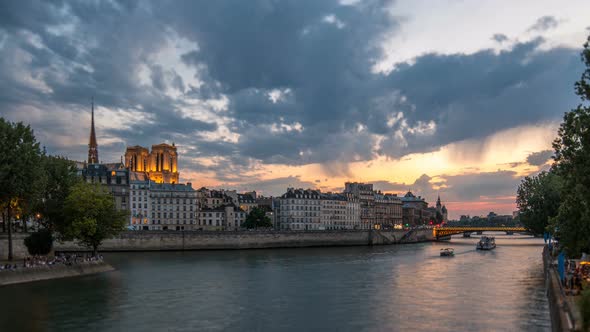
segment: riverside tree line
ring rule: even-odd
[[[23,231],[27,231],[27,220],[35,220],[36,230],[24,240],[30,254],[46,254],[50,252],[54,239],[63,240],[76,240],[80,244],[92,249],[95,255],[103,239],[114,236],[123,230],[128,212],[116,210],[111,194],[102,186],[85,182],[78,176],[75,163],[64,158],[48,155],[40,147],[31,128],[21,123],[12,123],[0,117],[0,207],[2,222],[2,231],[8,235],[8,258],[13,259],[12,236],[18,225]]]
[[[575,82],[575,92],[581,99],[581,103],[574,109],[565,113],[563,120],[558,131],[558,137],[553,141],[554,155],[554,162],[549,171],[542,172],[537,175],[525,177],[517,189],[517,203],[520,213],[520,221],[535,234],[541,234],[548,232],[556,237],[569,255],[578,257],[582,252],[590,253],[590,99],[590,35],[580,56],[586,67],[579,81]]]

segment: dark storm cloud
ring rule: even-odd
[[[493,40],[500,43],[504,42],[508,40],[508,38],[505,34],[497,33],[499,34],[495,34],[492,36],[492,40]]]
[[[102,131],[131,144],[151,145],[163,140],[172,141],[190,136],[197,131],[211,131],[217,128],[216,124],[188,118],[178,109],[184,104],[163,94],[169,80],[171,86],[182,92],[185,84],[178,74],[150,62],[149,56],[157,52],[169,37],[165,27],[155,20],[147,3],[140,7],[131,1],[74,2],[70,3],[48,2],[9,1],[0,4],[0,33],[6,34],[1,52],[0,69],[0,103],[2,116],[28,121],[19,106],[31,104],[46,111],[48,119],[60,117],[62,122],[59,126],[50,125],[45,121],[34,122],[34,127],[45,133],[60,132],[59,128],[72,126],[63,113],[57,114],[57,110],[75,113],[81,110],[89,110],[89,98],[94,95],[97,106],[138,112],[136,123],[128,128],[106,129]],[[116,158],[124,151],[124,143],[112,148],[108,146],[101,148],[101,159]],[[137,78],[141,64],[150,69],[151,86],[142,85]],[[43,89],[22,82],[21,78],[29,74],[47,88]],[[26,68],[14,66],[14,60],[26,59],[23,51],[31,56]],[[68,147],[58,146],[52,149],[61,152]],[[75,158],[83,158],[84,154],[76,153]]]
[[[534,166],[539,166],[543,165],[548,162],[547,161],[551,159],[554,153],[554,151],[550,150],[546,150],[542,151],[536,152],[530,154],[526,159],[527,163]]]
[[[312,189],[316,189],[317,185],[311,182],[306,181],[302,181],[299,176],[291,176],[287,177],[284,177],[267,180],[261,180],[249,182],[244,183],[235,188],[240,191],[248,191],[255,187],[257,192],[266,196],[279,196],[286,192],[286,188],[291,187],[297,188]]]
[[[442,55],[430,54],[418,58],[414,65],[403,66],[389,76],[390,85],[398,87],[401,92],[415,107],[415,111],[404,113],[410,123],[436,121],[436,132],[432,135],[407,135],[408,145],[401,149],[397,148],[396,140],[393,136],[384,142],[384,153],[397,156],[412,152],[430,151],[442,145],[461,140],[485,137],[502,129],[551,120],[558,120],[561,114],[576,102],[571,87],[581,69],[577,52],[570,49],[554,49],[544,52],[536,50],[542,41],[538,39],[530,42],[518,44],[511,50],[496,54],[490,50],[481,51],[471,55]]]
[[[471,173],[455,175],[442,175],[438,176],[434,179],[428,175],[424,174],[419,177],[411,184],[382,181],[373,182],[375,189],[390,192],[396,192],[403,195],[406,191],[411,190],[415,195],[419,195],[425,198],[432,204],[436,199],[439,194],[446,201],[479,201],[484,197],[490,197],[513,196],[518,185],[518,180],[516,172],[510,171],[497,171],[493,172]]]
[[[229,4],[225,2],[191,3],[188,9],[180,5],[176,11],[163,10],[176,29],[199,44],[200,49],[184,56],[186,64],[206,66],[208,76],[230,99],[230,113],[235,120],[234,129],[241,135],[238,145],[242,153],[269,163],[302,164],[317,162],[367,160],[381,154],[397,158],[408,153],[432,151],[447,143],[473,138],[478,139],[506,128],[559,118],[564,105],[573,105],[574,101],[571,85],[578,75],[580,67],[577,51],[569,49],[537,50],[543,39],[515,45],[512,49],[498,53],[489,49],[470,55],[448,55],[429,54],[418,58],[413,65],[403,65],[386,76],[370,72],[373,61],[381,56],[376,45],[383,31],[396,27],[398,23],[385,14],[381,2],[363,3],[359,6],[342,6],[334,1],[277,3],[257,0],[246,5],[240,2]],[[268,125],[296,122],[303,126],[303,132],[271,132]],[[290,89],[282,100],[273,103],[266,95],[273,89]],[[401,112],[404,120],[388,126],[388,121]],[[377,150],[373,134],[383,135],[385,139]],[[329,14],[343,24],[339,27],[325,19]],[[366,132],[356,132],[358,124],[366,126]],[[552,20],[545,18],[539,21],[549,26]],[[507,36],[497,35],[496,40],[505,41]]]
[[[477,139],[509,127],[556,119],[576,101],[570,88],[581,69],[577,50],[567,49],[537,50],[542,40],[516,44],[512,49],[498,53],[486,50],[469,55],[450,55],[428,54],[417,58],[413,64],[402,64],[389,74],[372,73],[371,67],[382,57],[380,45],[384,34],[394,32],[399,23],[385,9],[388,1],[362,1],[355,5],[343,5],[337,0],[315,1],[278,1],[258,0],[254,1],[50,2],[2,1],[0,7],[0,113],[12,119],[25,119],[21,106],[31,104],[38,108],[45,104],[48,119],[59,109],[74,113],[87,108],[92,95],[99,106],[116,110],[137,112],[135,124],[102,131],[129,144],[151,145],[166,139],[188,148],[186,158],[221,156],[232,162],[252,166],[251,160],[287,164],[323,163],[329,174],[344,174],[347,170],[339,164],[354,160],[369,160],[380,154],[396,158],[408,153],[437,150],[441,145],[465,139]],[[189,118],[180,110],[191,106],[187,99],[219,98],[226,96],[230,103],[224,114],[231,132],[239,134],[237,142],[213,142],[203,134],[220,128],[213,121]],[[195,87],[176,72],[154,62],[153,58],[173,38],[182,38],[199,46],[182,54],[182,61],[195,69],[202,86]],[[48,134],[71,126],[67,118],[57,118],[57,126],[42,120],[35,121],[34,127]],[[114,145],[103,150],[114,158],[121,154]],[[171,89],[185,94],[174,98],[164,92]],[[147,69],[147,82],[140,81],[138,73]],[[542,18],[544,28],[555,26],[550,19]],[[281,91],[277,100],[268,98],[271,91]],[[498,35],[494,39],[501,41],[507,37]],[[15,65],[14,59],[28,59]],[[227,180],[234,169],[227,169]],[[62,151],[66,146],[53,147]]]
[[[536,31],[540,32],[556,28],[557,27],[559,23],[557,19],[555,17],[551,16],[543,16],[538,19],[528,30],[531,31]]]

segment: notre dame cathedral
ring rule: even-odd
[[[159,183],[168,183],[177,184],[179,180],[179,175],[177,167],[177,151],[176,146],[163,143],[151,146],[151,153],[147,148],[140,146],[135,146],[127,147],[125,154],[125,167],[132,172],[143,173],[152,181]]]

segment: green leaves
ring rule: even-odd
[[[43,191],[42,198],[38,205],[38,211],[41,217],[41,221],[46,228],[54,229],[56,224],[62,222],[65,218],[63,211],[64,202],[70,191],[73,185],[81,181],[77,174],[76,163],[61,157],[49,156],[43,156],[42,161],[45,179],[45,187]]]
[[[538,235],[543,233],[549,224],[551,218],[556,217],[561,201],[562,179],[553,172],[542,172],[535,176],[525,177],[519,186],[517,192],[517,204],[520,214],[520,219],[523,225],[533,233]]]
[[[36,140],[30,126],[26,126],[22,123],[12,123],[0,118],[0,200],[4,202],[12,200],[17,200],[21,203],[28,203],[37,194],[41,191],[44,183],[40,165],[41,155],[39,144]]]
[[[104,239],[112,237],[123,231],[128,212],[116,210],[115,203],[111,194],[102,186],[98,184],[91,184],[83,182],[79,182],[73,186],[64,203],[64,212],[65,218],[63,223],[58,223],[56,229],[59,233],[62,240],[77,240],[80,244],[93,249],[95,252]]]
[[[551,228],[555,229],[556,234],[570,255],[576,256],[583,252],[589,252],[590,248],[590,109],[588,105],[581,104],[575,109],[566,113],[558,131],[558,138],[552,143],[555,150],[555,160],[554,169],[563,181],[562,202],[555,217],[551,219]],[[590,101],[590,47],[587,41],[582,52],[582,59],[586,66],[581,78],[575,85],[576,93],[581,97],[582,101]]]
[[[245,222],[241,226],[249,229],[261,227],[261,228],[268,227],[272,227],[272,223],[270,219],[266,214],[261,208],[255,207],[251,211],[247,216]]]

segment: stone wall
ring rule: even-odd
[[[18,233],[12,233],[13,247],[13,258],[22,258],[28,256],[28,252],[26,247],[24,244],[24,238],[28,236],[28,234]],[[0,234],[0,261],[8,259],[8,234]]]
[[[79,276],[105,272],[114,270],[114,268],[108,264],[103,262],[84,262],[75,265],[67,266],[63,265],[57,266],[42,266],[27,268],[22,268],[12,271],[0,270],[0,286],[44,280]]]
[[[431,230],[416,230],[409,232],[401,230],[390,231],[374,230],[363,230],[359,231],[269,231],[261,232],[251,231],[229,232],[177,231],[132,231],[124,232],[116,238],[105,240],[100,248],[101,251],[145,251],[178,250],[236,249],[304,247],[385,245],[391,244],[420,242],[433,240]],[[59,252],[80,251],[86,250],[72,242],[58,243],[57,241],[54,245],[54,250]],[[27,253],[22,241],[23,237],[14,240],[15,258],[23,257]],[[0,237],[0,260],[7,258],[7,242]]]
[[[549,254],[547,246],[546,245],[543,251],[544,274],[550,314],[552,326],[552,331],[581,331],[581,319],[580,314],[572,300],[571,297],[566,296],[559,280],[559,276],[554,265],[554,261]]]

